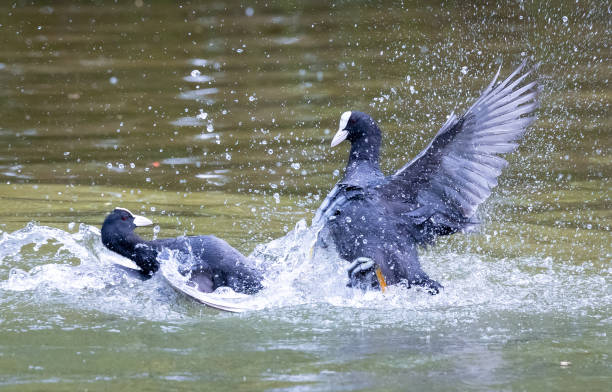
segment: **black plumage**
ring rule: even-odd
[[[135,262],[142,270],[145,277],[154,273],[159,269],[159,262],[158,257],[163,250],[175,251],[180,264],[180,273],[188,275],[191,282],[197,284],[199,291],[210,292],[221,286],[227,286],[238,292],[249,294],[255,293],[261,289],[263,276],[261,272],[254,266],[252,262],[223,240],[211,235],[197,236],[185,236],[147,241],[138,236],[134,231],[136,227],[152,224],[147,218],[135,215],[123,208],[115,208],[106,218],[101,229],[102,241],[107,248]]]
[[[378,267],[388,285],[403,281],[410,285],[424,286],[434,295],[442,286],[427,276],[421,269],[417,253],[417,246],[432,244],[436,237],[467,229],[479,222],[474,219],[475,210],[490,194],[507,162],[497,155],[514,151],[526,129],[535,119],[533,112],[537,107],[538,82],[523,83],[530,72],[521,73],[524,61],[507,79],[495,85],[499,72],[477,101],[460,118],[452,113],[429,145],[410,162],[390,176],[384,176],[379,167],[379,151],[382,137],[379,127],[369,115],[355,111],[342,114],[339,130],[332,141],[332,147],[346,139],[352,144],[343,179],[337,183],[318,210],[313,221],[314,225],[323,227],[320,244],[324,246],[332,244],[341,257],[352,262],[348,272],[352,285],[375,287],[380,284],[374,272]]]

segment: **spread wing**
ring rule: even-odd
[[[498,155],[508,153],[517,149],[518,141],[535,118],[533,111],[538,107],[537,96],[538,92],[537,81],[522,83],[531,71],[522,73],[525,61],[506,79],[495,86],[499,72],[477,101],[460,118],[452,114],[427,147],[414,159],[388,178],[382,191],[388,199],[412,205],[411,211],[405,213],[416,223],[424,226],[424,230],[434,234],[448,234],[467,227],[474,222],[472,218],[477,208],[491,193],[491,189],[497,185],[497,178],[508,162]]]

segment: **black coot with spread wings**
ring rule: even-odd
[[[521,73],[524,62],[507,79],[495,86],[499,71],[477,101],[460,117],[451,115],[428,146],[414,159],[392,175],[384,176],[379,167],[379,150],[381,143],[381,132],[375,121],[367,114],[355,111],[342,113],[339,130],[332,140],[332,147],[347,139],[351,144],[350,154],[343,179],[338,182],[316,213],[313,224],[323,226],[322,242],[330,238],[340,256],[351,263],[349,270],[350,285],[364,287],[377,287],[381,284],[393,284],[403,281],[409,285],[424,286],[432,295],[440,291],[441,285],[427,276],[421,269],[417,253],[417,246],[432,243],[437,236],[451,234],[477,224],[474,216],[476,209],[490,194],[507,162],[497,155],[514,151],[526,129],[535,119],[533,112],[537,107],[538,82],[523,83],[530,72]]]

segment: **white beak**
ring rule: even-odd
[[[142,216],[134,215],[134,219],[133,222],[136,227],[152,225],[154,223],[149,219],[147,218]]]
[[[348,135],[348,132],[349,131],[340,129],[335,135],[332,140],[331,143],[331,147],[335,147],[336,146],[346,139]]]

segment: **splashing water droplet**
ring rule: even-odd
[[[201,120],[205,120],[208,116],[208,113],[204,112],[203,109],[199,109],[200,112],[196,117]]]

